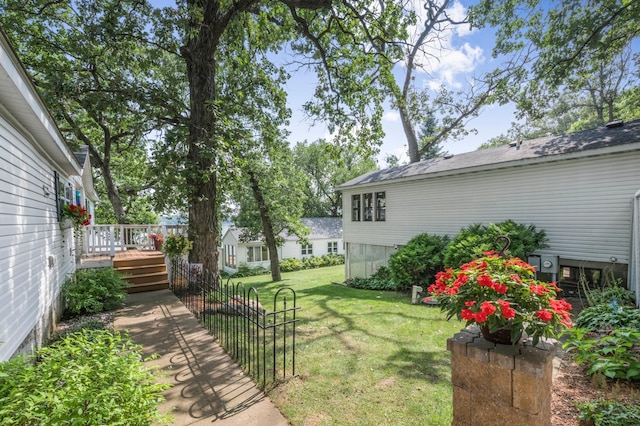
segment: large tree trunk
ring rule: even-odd
[[[268,211],[264,198],[255,175],[252,171],[248,171],[251,188],[255,199],[259,207],[260,216],[262,224],[264,238],[269,252],[271,270],[272,280],[275,282],[282,280],[279,265],[277,246],[272,223]]]
[[[217,227],[218,206],[217,195],[217,179],[216,162],[218,154],[215,131],[216,119],[213,107],[216,101],[215,72],[215,52],[219,38],[224,26],[219,21],[217,2],[207,2],[203,10],[203,24],[194,18],[190,23],[197,27],[192,29],[195,33],[181,50],[182,55],[185,60],[190,91],[190,112],[187,163],[187,184],[189,188],[189,216],[188,235],[193,244],[193,248],[189,255],[189,261],[193,263],[202,263],[204,268],[217,275],[219,271],[218,264],[218,247],[219,233]]]

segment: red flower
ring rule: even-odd
[[[477,277],[477,281],[480,286],[491,287],[494,285],[494,282],[492,281],[490,276],[484,275],[482,275]]]
[[[474,313],[469,309],[463,309],[461,312],[461,318],[466,321],[470,321],[474,319]]]
[[[487,321],[487,316],[486,314],[482,312],[477,312],[479,313],[473,313],[473,319],[478,323],[483,323]]]
[[[498,283],[494,283],[493,288],[497,293],[502,294],[503,294],[507,292],[509,287],[507,285]]]
[[[550,291],[543,285],[536,285],[530,284],[529,287],[531,292],[538,295],[543,295]]]
[[[543,321],[548,322],[553,318],[553,314],[547,310],[546,309],[542,309],[537,312],[536,311],[536,316]]]
[[[486,301],[482,303],[481,308],[482,313],[483,313],[488,316],[489,316],[495,313],[496,309],[496,307],[494,305],[487,301]]]
[[[474,300],[472,301],[467,301],[465,302],[465,306],[470,307],[474,305],[475,305],[476,301]]]

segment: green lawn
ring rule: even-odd
[[[396,293],[351,289],[331,282],[344,281],[344,265],[283,274],[283,282],[271,283],[270,276],[259,276],[240,279],[248,287],[256,287],[263,305],[268,309],[275,291],[284,285],[294,289],[297,295],[298,313],[296,371],[300,377],[280,385],[270,393],[271,398],[293,425],[450,425],[452,416],[452,390],[450,380],[450,358],[446,348],[446,339],[461,329],[462,323],[446,320],[437,307],[410,305],[410,296]]]

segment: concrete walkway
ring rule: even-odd
[[[170,413],[175,419],[172,425],[198,425],[213,424],[222,426],[243,425],[277,426],[289,424],[267,396],[245,375],[239,367],[213,339],[169,289],[128,295],[125,307],[115,313],[115,328],[128,330],[131,338],[136,343],[142,345],[145,357],[155,354],[159,357],[147,363],[159,367],[163,373],[163,378],[174,385],[164,393],[167,401],[160,406],[161,413]]]

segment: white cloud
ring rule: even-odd
[[[456,44],[459,38],[467,36],[473,32],[468,24],[454,25],[448,24],[442,26],[425,44],[415,59],[416,69],[416,78],[423,81],[423,85],[432,89],[436,89],[443,85],[455,88],[461,87],[464,76],[473,73],[478,66],[484,62],[483,49],[479,46],[475,46],[468,42],[461,44]],[[463,21],[467,14],[467,10],[460,2],[456,1],[446,12],[448,17],[455,21]],[[426,12],[420,1],[414,0],[413,7],[419,17],[418,23],[425,23]],[[420,27],[411,28],[409,41],[412,42],[418,38]]]
[[[396,111],[386,111],[383,116],[382,119],[383,121],[396,122],[400,122],[400,116],[398,112]]]

